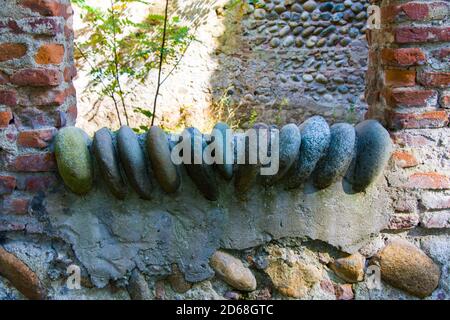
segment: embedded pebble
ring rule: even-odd
[[[325,119],[320,116],[315,116],[308,119],[299,127],[301,135],[301,143],[299,155],[295,163],[291,168],[288,175],[289,175],[288,188],[298,188],[303,182],[309,178],[319,160],[326,154],[330,141],[330,129]]]
[[[127,126],[122,126],[119,130],[117,137],[119,156],[123,168],[126,174],[128,181],[137,194],[143,199],[148,200],[152,199],[152,186],[150,178],[148,174],[148,169],[144,153],[139,143],[138,138],[131,128]]]
[[[180,173],[177,168],[173,163],[171,159],[171,152],[167,135],[160,127],[152,126],[147,134],[147,138],[146,145],[150,160],[151,165],[156,179],[162,188],[167,193],[174,193],[179,189],[181,181]]]
[[[55,140],[55,155],[59,174],[62,178],[66,186],[73,192],[79,195],[87,194],[91,190],[93,183],[93,169],[92,162],[88,147],[88,137],[84,131],[75,127],[66,127],[59,130]]]
[[[385,168],[390,157],[393,148],[390,136],[386,129],[376,120],[367,120],[362,122],[355,127],[357,139],[357,151],[353,168],[350,168],[347,178],[353,186],[353,190],[359,192],[363,191],[381,175]]]
[[[330,145],[326,154],[319,162],[313,174],[314,185],[321,190],[329,186],[339,178],[343,177],[347,171],[354,157],[356,150],[356,135],[354,127],[352,125],[344,123],[338,123],[331,126],[330,131],[331,136]]]
[[[127,194],[127,187],[125,183],[120,169],[119,158],[113,142],[113,138],[109,129],[105,128],[102,128],[95,133],[92,146],[92,150],[100,171],[102,178],[110,192],[117,198],[123,200]]]

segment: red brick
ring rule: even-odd
[[[0,128],[4,128],[8,127],[10,123],[13,119],[13,115],[11,111],[9,110],[5,110],[7,111],[0,111]]]
[[[68,5],[62,4],[58,1],[54,0],[20,0],[20,5],[44,16],[60,16],[67,17],[68,13]]]
[[[19,146],[25,147],[38,148],[43,148],[47,147],[52,140],[56,132],[55,127],[50,129],[45,129],[33,130],[23,131],[19,133],[17,142]]]
[[[448,176],[435,172],[424,172],[422,173],[415,173],[408,177],[408,181],[406,187],[410,189],[428,189],[435,190],[446,189],[450,189],[450,179]]]
[[[15,90],[0,90],[0,104],[2,104],[8,106],[15,106],[17,103],[17,94]]]
[[[447,126],[449,123],[449,118],[448,113],[444,110],[437,110],[439,111],[434,111],[419,113],[392,113],[390,117],[391,126],[396,129],[401,129],[424,128],[439,128]]]
[[[404,48],[396,49],[384,48],[381,53],[382,60],[384,64],[394,66],[402,66],[400,67],[423,65],[426,61],[426,57],[424,53],[421,49],[417,48]]]
[[[60,90],[61,89],[54,90],[50,90],[46,91],[38,90],[29,94],[28,98],[21,102],[22,105],[27,106],[58,106],[62,105],[65,101],[67,97],[76,95],[75,87],[72,85],[66,89]]]
[[[1,196],[12,193],[16,187],[16,178],[12,176],[0,176],[0,196]]]
[[[57,86],[62,83],[63,77],[62,73],[58,70],[52,69],[38,69],[23,69],[18,71],[13,74],[11,78],[11,82],[19,86],[30,86],[34,87]]]
[[[17,197],[9,196],[5,196],[0,206],[0,207],[2,209],[1,213],[7,214],[24,215],[28,213],[28,211],[30,204],[30,199],[28,198]]]
[[[450,41],[450,27],[441,27],[443,28],[435,27],[399,27],[394,29],[394,33],[395,41],[400,44],[409,43],[437,42],[441,42]]]
[[[422,215],[420,223],[421,226],[428,229],[433,229],[450,228],[450,211],[438,211],[434,212],[427,212],[423,214]]]
[[[64,81],[69,82],[73,80],[77,74],[77,70],[75,66],[70,66],[72,67],[66,67],[64,70]]]
[[[433,90],[420,89],[412,88],[396,88],[387,90],[385,96],[387,104],[392,107],[424,107],[431,106],[435,107],[437,104],[437,91]]]
[[[14,161],[11,168],[12,170],[20,172],[45,172],[52,171],[56,170],[56,163],[55,158],[53,153],[36,153],[34,154],[28,154],[17,156]]]
[[[450,86],[450,72],[423,72],[418,74],[418,82],[424,86],[433,87],[446,87]]]
[[[450,209],[450,195],[446,195],[439,193],[433,193],[429,192],[431,193],[426,193],[421,195],[421,202],[422,206],[428,210]]]
[[[401,5],[401,9],[410,20],[418,21],[435,20],[440,20],[444,19],[448,16],[449,12],[449,8],[447,3],[443,2],[433,2],[429,3],[419,2],[411,2]]]
[[[396,166],[403,168],[407,168],[417,166],[418,162],[415,156],[409,152],[397,150],[392,154],[392,158]]]
[[[3,62],[23,57],[26,53],[27,51],[27,47],[25,44],[17,43],[4,43],[0,44],[0,62]]]
[[[393,230],[398,230],[411,229],[415,227],[419,224],[419,216],[416,214],[412,213],[410,214],[395,214],[391,215],[389,221],[388,225],[388,229]]]
[[[64,57],[64,54],[65,50],[63,45],[59,44],[48,44],[41,46],[35,56],[35,60],[37,64],[59,64],[63,61]]]
[[[24,191],[33,192],[33,193],[38,192],[45,192],[53,188],[58,184],[58,180],[55,176],[51,175],[52,176],[29,176],[25,178],[23,188]]]
[[[385,70],[385,83],[387,86],[396,87],[404,87],[413,86],[415,85],[416,73],[414,70],[399,70],[391,69],[389,70]]]

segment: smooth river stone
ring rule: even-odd
[[[314,116],[305,121],[299,128],[301,135],[301,143],[299,155],[296,162],[289,171],[288,188],[297,188],[309,178],[321,158],[326,154],[330,141],[330,129],[325,119],[320,116]]]
[[[155,177],[164,191],[168,193],[174,193],[179,189],[181,181],[180,175],[176,167],[171,160],[171,152],[167,135],[161,128],[154,126],[148,131],[146,144],[151,164]]]
[[[238,195],[242,195],[246,193],[256,181],[256,180],[261,169],[260,163],[252,164],[249,163],[250,157],[250,152],[254,152],[258,153],[259,147],[259,138],[257,144],[258,144],[257,148],[252,148],[253,150],[250,149],[249,138],[250,137],[244,136],[245,147],[238,151],[245,153],[245,164],[238,164],[238,168],[235,175],[235,181],[234,183],[236,192]],[[263,123],[258,123],[254,125],[252,129],[259,130],[266,130],[269,132],[270,127]],[[268,134],[268,139],[270,137]]]
[[[357,151],[354,163],[347,176],[348,181],[351,183],[354,191],[359,192],[363,191],[382,174],[383,171],[389,160],[393,148],[391,139],[387,130],[376,120],[367,120],[362,122],[355,127],[357,143]]]
[[[191,127],[192,128],[187,128],[183,136],[188,136],[190,140],[191,144],[191,164],[184,164],[185,167],[189,176],[202,194],[203,194],[205,198],[211,201],[215,201],[218,199],[219,193],[218,187],[216,181],[215,175],[212,166],[205,163],[197,164],[194,163],[194,139],[201,139],[202,147],[202,154],[207,145],[207,144],[203,137],[202,133],[195,128]],[[197,155],[202,158],[203,160],[203,155]]]
[[[277,174],[273,176],[268,178],[266,184],[271,185],[283,178],[298,157],[299,152],[301,144],[301,135],[300,130],[297,125],[293,124],[287,124],[280,130],[279,135],[279,170]]]
[[[356,152],[355,142],[356,144],[356,135],[354,127],[352,125],[344,123],[333,124],[330,129],[331,135],[330,145],[326,156],[319,161],[313,174],[313,181],[315,186],[319,189],[323,189],[328,187],[339,179],[345,175],[353,159]]]
[[[118,148],[120,160],[129,182],[132,187],[141,198],[147,200],[151,200],[152,188],[150,177],[148,175],[146,160],[145,155],[139,143],[138,138],[135,134],[132,129],[127,126],[122,126],[117,135]]]
[[[216,168],[225,180],[231,180],[233,175],[233,138],[230,133],[228,139],[226,134],[228,130],[231,130],[228,125],[222,122],[218,122],[214,127],[212,132],[212,136],[222,137],[216,141],[215,159],[221,159],[222,164],[216,164]],[[231,161],[228,164],[227,157],[229,157]]]
[[[113,139],[110,131],[106,128],[102,128],[95,133],[92,146],[93,154],[96,160],[102,177],[107,187],[116,198],[123,200],[127,194],[127,187],[122,176],[120,168],[119,160],[116,149],[113,143]]]
[[[88,143],[89,139],[84,131],[75,127],[65,127],[58,132],[55,141],[55,155],[59,172],[66,186],[74,193],[80,195],[85,195],[91,190],[93,183],[93,169],[92,162],[88,147]]]

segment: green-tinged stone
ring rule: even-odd
[[[144,153],[139,143],[138,138],[135,134],[132,129],[126,126],[122,126],[117,135],[117,140],[120,160],[129,182],[138,195],[143,199],[150,200],[152,193],[152,187],[150,178],[148,174],[147,166]]]
[[[86,194],[91,190],[93,182],[93,167],[87,143],[88,141],[88,137],[84,131],[75,127],[67,127],[60,130],[57,135],[55,141],[55,154],[59,173],[61,176],[66,186],[73,192],[80,195]]]
[[[220,174],[227,180],[231,180],[233,175],[233,139],[230,130],[231,130],[227,124],[220,122],[215,125],[212,132],[212,137],[217,137],[216,143],[215,158],[221,160],[221,164],[216,163],[216,167]],[[227,137],[227,132],[230,134]]]
[[[177,191],[180,186],[181,180],[180,175],[176,167],[171,160],[171,152],[167,135],[161,128],[154,126],[150,128],[150,129],[147,135],[147,139],[146,144],[148,153],[151,161],[151,165],[155,176],[158,182],[164,191],[168,193],[173,193]]]
[[[355,127],[357,139],[357,151],[355,161],[351,169],[348,174],[347,178],[352,185],[354,191],[359,192],[363,191],[381,175],[390,158],[392,150],[392,142],[388,132],[377,120],[367,120],[362,122]]]
[[[107,187],[116,198],[123,200],[127,194],[127,187],[121,174],[119,160],[116,149],[113,143],[113,139],[110,131],[106,128],[103,128],[95,133],[92,146],[93,154],[96,160],[102,177]]]
[[[184,164],[188,174],[201,193],[203,194],[205,198],[211,201],[216,201],[219,196],[219,192],[213,168],[211,165],[206,164],[203,160],[203,150],[206,148],[207,144],[203,137],[202,133],[195,128],[191,127],[192,128],[187,128],[183,134],[183,137],[188,137],[191,148],[191,158],[189,164]],[[194,162],[194,158],[201,159],[201,163],[197,164]],[[201,144],[197,151],[195,145],[195,144]],[[202,152],[202,154],[196,154],[196,151]]]
[[[322,189],[329,187],[333,183],[345,175],[354,157],[356,150],[355,146],[356,138],[355,128],[352,125],[344,123],[333,124],[330,129],[331,135],[330,145],[327,154],[319,161],[313,174],[314,184],[317,188]]]

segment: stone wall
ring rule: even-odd
[[[449,33],[449,4],[442,1],[393,1],[378,3],[382,8],[382,27],[368,33],[370,49],[366,93],[370,108],[365,117],[379,119],[389,127],[396,150],[383,176],[365,193],[349,194],[343,182],[318,193],[309,183],[301,189],[287,191],[279,185],[268,189],[256,184],[245,201],[236,199],[232,185],[220,179],[221,200],[217,202],[209,202],[201,197],[185,173],[180,194],[171,197],[155,186],[155,198],[147,203],[132,192],[124,202],[110,197],[101,182],[96,184],[92,193],[84,197],[76,196],[65,188],[56,170],[52,138],[59,128],[75,124],[76,115],[75,98],[71,83],[74,72],[72,65],[72,39],[69,2],[62,0],[17,1],[0,1],[0,260],[0,298],[5,299],[39,298],[184,299],[226,299],[312,298],[335,299],[450,299],[449,279],[450,235],[449,231],[450,193],[448,105],[449,75],[448,55]],[[81,290],[70,290],[67,285],[68,268],[72,265],[81,266]],[[369,270],[375,265],[380,269],[382,281],[377,288],[371,287]],[[280,120],[301,122],[294,115]],[[218,80],[223,72],[212,70]],[[323,108],[315,112],[326,115]]]

